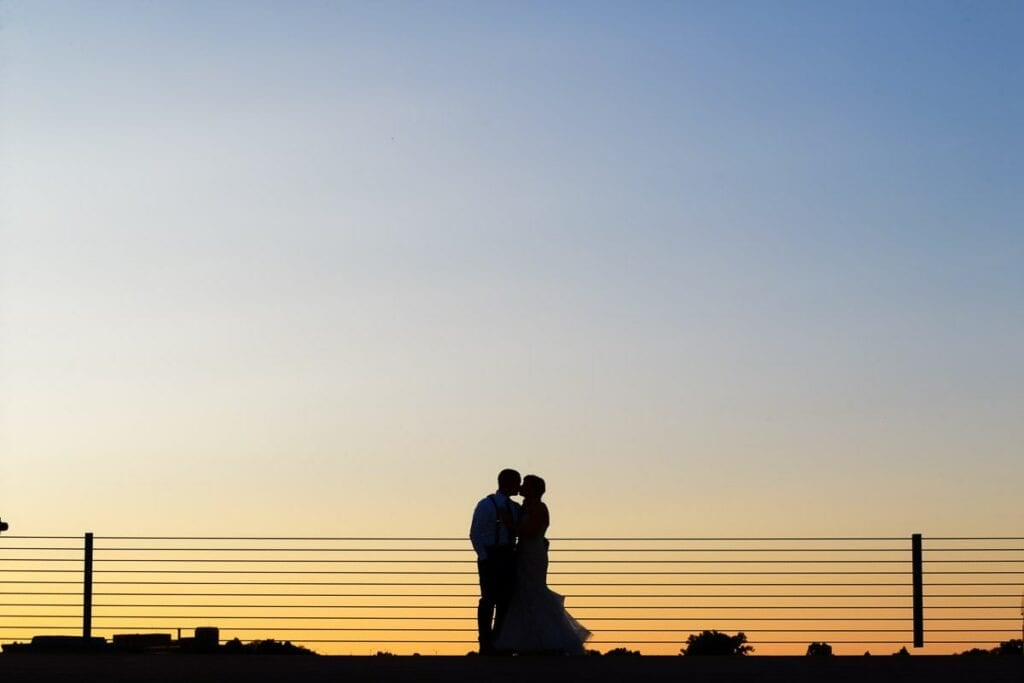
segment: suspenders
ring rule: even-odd
[[[496,498],[494,494],[487,495],[488,496],[495,508],[495,546],[500,545],[500,530],[501,526],[500,519],[500,510]],[[510,530],[507,535],[509,536],[510,544],[514,542],[511,532]],[[509,505],[509,513],[512,517],[511,507]]]

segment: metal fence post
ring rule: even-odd
[[[923,567],[922,534],[912,534],[912,562],[913,584],[913,614],[914,648],[920,648],[924,646],[923,588]]]
[[[83,591],[83,619],[82,636],[85,641],[91,638],[92,620],[93,567],[93,533],[89,532],[85,534],[85,543]]]

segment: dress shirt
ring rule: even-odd
[[[497,503],[499,509],[508,511],[512,518],[513,522],[518,522],[520,518],[519,505],[504,494],[499,491],[494,494],[494,502],[488,497],[483,498],[477,505],[474,511],[470,531],[470,539],[479,560],[487,559],[487,548],[500,545],[512,545],[515,541],[515,537],[511,530],[504,524],[496,522],[498,514],[494,503]]]

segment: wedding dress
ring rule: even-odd
[[[517,583],[507,614],[495,643],[496,649],[524,654],[584,654],[584,641],[592,634],[568,613],[564,606],[564,597],[550,590],[546,582],[548,563],[548,540],[542,535],[520,539],[517,552]]]

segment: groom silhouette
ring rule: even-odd
[[[476,552],[481,596],[478,606],[478,626],[480,655],[494,655],[494,640],[505,618],[516,581],[516,537],[513,529],[502,521],[502,516],[516,523],[521,519],[520,505],[511,500],[511,496],[518,495],[521,483],[521,476],[516,470],[504,469],[498,474],[498,491],[480,500],[474,511],[470,531],[470,540]]]

